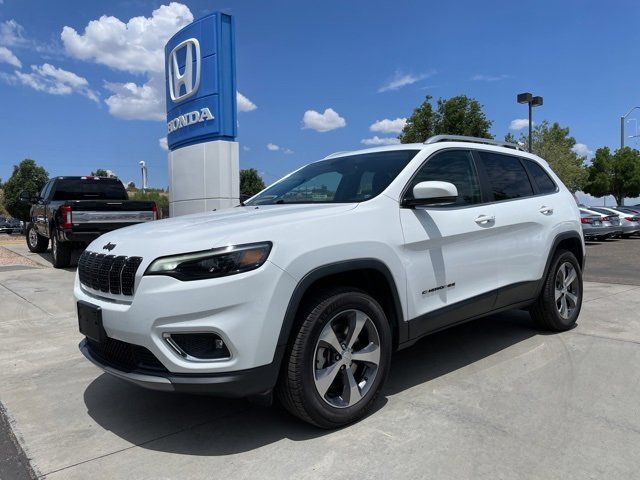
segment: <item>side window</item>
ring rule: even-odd
[[[417,184],[424,181],[443,181],[452,183],[458,188],[458,197],[454,205],[467,205],[476,204],[481,202],[481,191],[477,174],[471,153],[469,151],[457,150],[451,150],[439,153],[426,161],[412,181],[409,189],[406,195],[411,199],[413,196],[413,187]]]
[[[553,193],[557,190],[557,186],[551,178],[546,172],[543,167],[534,161],[523,159],[528,171],[536,185],[538,189],[539,193],[544,194]]]
[[[480,155],[489,180],[494,199],[496,201],[532,196],[534,192],[526,171],[521,163],[519,158],[506,155],[487,152],[481,152]]]
[[[49,192],[51,188],[53,182],[50,180],[44,185],[39,194],[40,198],[42,199],[46,199]]]

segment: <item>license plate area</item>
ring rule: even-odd
[[[91,304],[83,301],[78,301],[77,304],[78,319],[80,332],[93,341],[101,343],[106,340],[107,336],[102,323],[102,311],[100,307]]]

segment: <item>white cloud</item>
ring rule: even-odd
[[[248,112],[257,109],[257,106],[249,99],[239,92],[237,92],[237,108],[239,112]]]
[[[105,88],[114,94],[105,99],[105,101],[111,114],[116,117],[128,120],[155,120],[160,121],[166,119],[165,108],[164,85],[164,76],[155,73],[146,84],[140,85],[133,82],[121,83],[105,83]]]
[[[57,68],[52,65],[46,63],[41,66],[31,65],[32,73],[26,73],[18,71],[14,72],[13,78],[18,82],[35,90],[57,95],[67,95],[72,93],[76,93],[84,96],[96,102],[99,102],[98,95],[94,91],[89,88],[88,80],[72,72]]]
[[[585,157],[590,158],[595,153],[591,150],[589,148],[586,144],[581,143],[577,143],[572,147],[572,151],[578,155],[580,157]]]
[[[509,129],[517,131],[526,128],[528,128],[529,122],[529,120],[525,118],[521,119],[515,119],[510,122]]]
[[[361,143],[365,145],[392,145],[399,144],[400,140],[396,138],[390,137],[381,137],[375,136],[371,138],[366,138],[361,140]]]
[[[277,145],[272,143],[268,143],[266,146],[267,149],[271,151],[278,151],[280,150],[280,146]]]
[[[382,86],[378,90],[379,93],[388,91],[397,90],[401,88],[415,83],[423,79],[428,78],[432,76],[436,73],[433,69],[431,71],[417,75],[413,74],[405,74],[397,70],[393,77]]]
[[[6,63],[15,67],[20,68],[22,67],[22,63],[20,61],[8,48],[0,46],[0,63]]]
[[[395,120],[387,119],[379,120],[375,122],[369,127],[370,131],[374,132],[389,133],[401,133],[403,129],[406,124],[407,120],[406,118],[396,118]]]
[[[0,23],[0,45],[11,46],[22,46],[27,44],[28,42],[24,35],[24,28],[13,19],[11,19]]]
[[[322,114],[314,110],[307,110],[303,116],[303,129],[312,129],[319,132],[327,132],[338,128],[342,128],[346,126],[346,120],[331,108],[327,108]]]
[[[81,34],[71,27],[65,26],[62,31],[61,38],[67,53],[73,57],[83,60],[90,60],[120,70],[135,73],[164,72],[164,46],[171,36],[180,29],[193,21],[193,16],[187,6],[176,2],[172,2],[168,5],[163,5],[152,12],[151,17],[140,16],[129,19],[126,23],[115,17],[104,15],[97,20],[90,21]]]
[[[89,21],[82,34],[67,25],[62,30],[61,39],[68,54],[75,58],[104,65],[117,70],[138,74],[147,74],[147,80],[141,83],[137,81],[121,82],[106,82],[104,87],[113,94],[104,100],[111,114],[117,117],[130,120],[165,120],[164,46],[170,37],[181,28],[193,21],[193,16],[188,7],[180,3],[172,2],[153,11],[150,17],[139,16],[129,19],[126,23],[115,17],[103,15],[97,20]]]
[[[168,144],[167,137],[162,137],[158,139],[158,140],[160,148],[165,151],[168,151]]]
[[[473,76],[472,75],[471,80],[476,81],[493,82],[511,78],[511,75],[504,74],[496,75],[491,75],[477,74]]]
[[[286,154],[293,154],[294,152],[294,151],[288,148],[287,148],[283,150],[283,153]]]
[[[251,150],[250,147],[246,146],[244,146],[242,147],[244,151],[249,151]]]

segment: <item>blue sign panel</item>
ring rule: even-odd
[[[167,122],[167,135],[168,145],[171,150],[184,146],[214,140],[234,140],[237,135],[237,116],[235,66],[234,21],[230,15],[216,12],[195,21],[178,32],[170,39],[165,48]]]

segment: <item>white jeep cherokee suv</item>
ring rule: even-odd
[[[336,427],[359,419],[370,410],[389,373],[391,354],[432,332],[502,310],[527,307],[538,325],[557,332],[573,328],[580,311],[582,298],[582,270],[585,254],[579,210],[573,197],[545,161],[512,145],[470,137],[436,136],[421,144],[406,144],[335,154],[291,173],[238,207],[168,219],[116,230],[95,240],[80,258],[75,284],[80,330],[85,336],[79,348],[90,361],[114,376],[151,389],[235,396],[269,395],[272,389],[290,412],[322,428]]]

